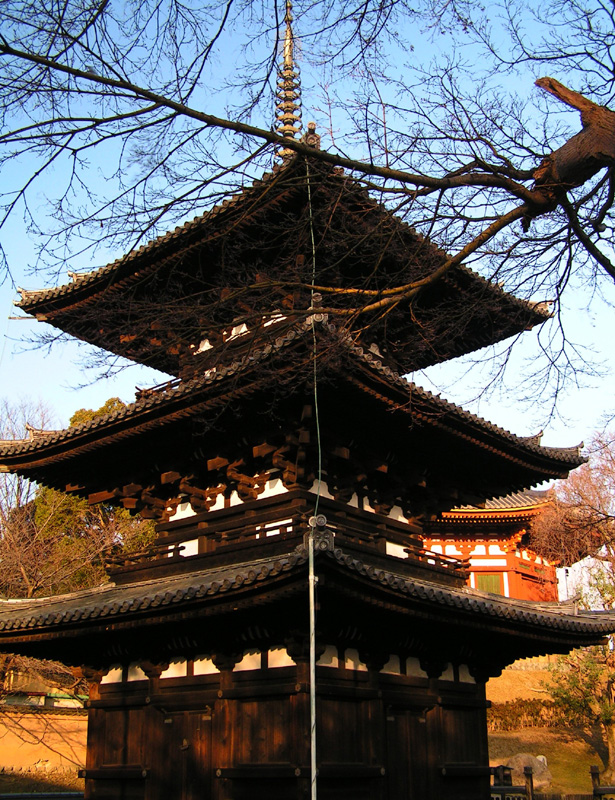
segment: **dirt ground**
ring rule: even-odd
[[[13,794],[30,793],[62,792],[66,791],[77,792],[84,792],[84,780],[79,778],[76,772],[61,771],[63,772],[39,773],[4,773],[0,772],[0,793]]]

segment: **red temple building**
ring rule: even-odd
[[[109,565],[109,582],[94,589],[44,599],[0,601],[0,649],[67,662],[91,680],[85,798],[100,800],[294,800],[308,797],[317,773],[318,797],[355,800],[480,800],[489,794],[485,682],[516,659],[597,643],[615,627],[610,619],[552,604],[517,600],[469,588],[464,562],[423,548],[424,526],[443,512],[564,476],[583,461],[577,449],[553,449],[509,434],[399,376],[495,342],[545,321],[543,308],[517,299],[460,265],[411,301],[400,302],[386,315],[343,316],[348,288],[359,286],[378,295],[380,287],[428,276],[446,256],[372,198],[356,180],[315,159],[287,156],[282,165],[228,201],[117,261],[55,289],[23,292],[19,306],[28,314],[108,351],[156,367],[173,376],[165,386],[139,391],[133,405],[64,431],[38,431],[25,440],[0,443],[0,468],[97,502],[113,503],[156,521],[157,539],[152,549]],[[292,136],[297,125],[296,77],[287,58],[281,74],[280,129]],[[329,290],[324,301],[310,288],[315,283]],[[308,599],[316,586],[315,624]],[[318,146],[312,129],[305,141]]]
[[[556,568],[534,550],[531,543],[531,522],[549,505],[548,492],[529,490],[487,500],[483,507],[465,506],[442,512],[437,519],[426,524],[423,542],[425,548],[433,552],[462,560],[469,565],[467,584],[473,588],[513,598],[540,601],[558,601]]]

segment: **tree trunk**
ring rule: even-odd
[[[602,723],[608,750],[608,763],[601,775],[601,783],[604,785],[615,785],[615,721],[607,723]]]
[[[530,218],[553,209],[569,189],[580,186],[603,169],[615,165],[615,113],[607,108],[596,104],[552,78],[546,77],[537,80],[536,84],[542,89],[552,94],[560,101],[580,111],[583,129],[565,143],[562,147],[546,156],[534,172],[533,202],[535,206]]]

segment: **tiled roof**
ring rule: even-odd
[[[529,509],[547,503],[549,498],[549,492],[540,490],[527,490],[522,492],[515,492],[501,497],[497,497],[486,500],[484,506],[479,506],[467,505],[452,509],[446,515],[453,515],[457,513],[496,510],[518,510]],[[533,438],[525,437],[520,437],[525,443],[533,443]],[[581,445],[576,448],[570,448],[579,452]],[[540,444],[538,439],[535,444]]]
[[[32,439],[0,441],[0,469],[4,458],[21,454],[44,452],[47,448],[75,440],[75,447],[80,437],[111,432],[116,424],[131,421],[135,424],[133,429],[123,430],[122,436],[130,436],[137,430],[140,419],[155,411],[164,412],[165,405],[170,416],[175,406],[193,397],[202,399],[209,388],[243,372],[247,374],[260,363],[270,359],[301,338],[312,335],[312,319],[308,318],[294,326],[258,350],[253,350],[236,361],[205,372],[190,380],[180,382],[165,391],[148,393],[136,402],[116,411],[61,431],[51,431]],[[557,461],[571,469],[584,461],[579,447],[561,448],[543,447],[532,438],[519,437],[404,379],[390,369],[372,352],[354,344],[324,318],[314,323],[322,335],[336,338],[337,344],[342,345],[355,366],[379,376],[394,390],[400,390],[414,400],[407,412],[418,418],[421,412],[420,403],[430,411],[429,421],[442,429],[455,430],[460,425],[480,439],[487,437],[511,446],[521,455],[525,453]],[[163,424],[164,416],[159,412],[157,424]]]
[[[56,287],[30,290],[19,288],[21,299],[14,304],[27,311],[33,306],[67,296],[102,279],[107,279],[121,269],[133,263],[137,264],[153,253],[190,236],[220,214],[234,208],[256,190],[271,182],[285,166],[274,167],[274,172],[264,173],[261,179],[256,180],[249,186],[241,188],[239,192],[200,215],[132,250],[105,266],[89,271],[69,273],[72,282]],[[136,265],[134,271],[139,270]]]
[[[547,502],[548,498],[548,491],[529,490],[524,492],[519,492],[510,494],[503,497],[495,498],[486,501],[485,508],[490,509],[524,508],[528,506],[537,505]]]
[[[175,609],[183,611],[207,601],[210,597],[233,593],[260,583],[265,591],[269,583],[282,574],[305,571],[307,566],[307,549],[302,545],[286,555],[171,577],[121,586],[111,583],[93,589],[50,598],[0,601],[0,641],[25,632],[60,629],[66,626],[119,624],[135,616],[172,613]],[[513,600],[466,588],[452,588],[405,576],[395,571],[394,562],[388,570],[371,565],[366,556],[362,559],[336,548],[325,551],[317,550],[317,559],[327,558],[332,568],[360,576],[401,598],[407,598],[414,604],[448,608],[465,615],[516,627],[535,628],[596,639],[615,630],[615,614],[576,613],[569,607],[552,604]]]
[[[250,184],[204,213],[135,249],[103,267],[90,271],[69,273],[72,282],[54,288],[31,290],[19,289],[22,299],[15,304],[29,313],[35,313],[36,306],[51,301],[60,301],[70,304],[70,295],[89,287],[93,287],[101,280],[105,289],[113,280],[113,276],[121,274],[124,279],[131,275],[138,276],[143,266],[150,264],[151,256],[160,251],[165,252],[182,244],[183,240],[188,241],[220,215],[228,212],[247,202],[263,188],[287,173],[292,174],[293,170],[301,161],[293,158],[257,179]],[[452,270],[490,291],[493,295],[536,315],[536,322],[550,318],[549,304],[524,300],[506,292],[498,284],[488,280],[464,265],[459,265]],[[330,176],[355,183],[362,195],[363,200],[375,210],[392,217],[391,212],[374,198],[352,178],[343,176],[343,170],[326,166],[320,168]],[[427,240],[406,222],[397,217],[393,217],[399,226],[420,243]],[[444,260],[448,254],[430,242],[428,246]]]
[[[53,627],[74,623],[103,621],[119,618],[146,611],[150,614],[157,609],[172,608],[179,604],[199,601],[208,596],[216,595],[253,584],[292,569],[305,561],[306,555],[302,552],[294,552],[275,559],[263,559],[220,569],[205,570],[184,575],[120,586],[111,582],[92,589],[40,599],[8,600],[0,601],[0,632]]]

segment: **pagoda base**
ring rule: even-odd
[[[310,796],[310,716],[308,666],[304,661],[291,666],[250,669],[223,669],[212,674],[130,680],[131,675],[124,672],[124,680],[94,686],[89,704],[88,763],[85,771],[87,800],[299,800]],[[457,800],[482,800],[489,797],[489,779],[484,685],[460,680],[459,670],[447,680],[381,672],[354,662],[348,652],[343,666],[317,667],[317,727],[318,797],[324,800],[399,800],[453,797]],[[195,662],[188,662],[185,672],[193,672]]]

